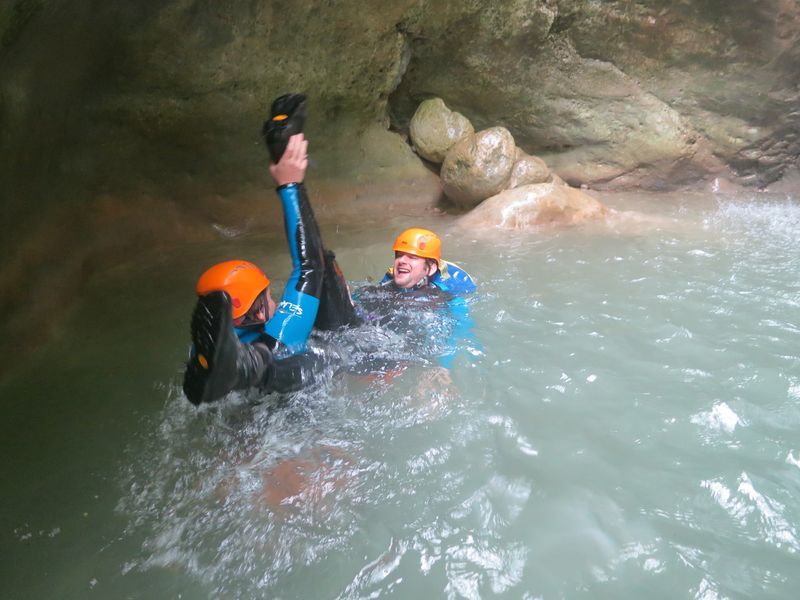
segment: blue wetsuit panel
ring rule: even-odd
[[[480,345],[475,337],[473,330],[474,324],[469,314],[469,307],[466,299],[460,296],[454,296],[448,303],[448,311],[454,320],[454,327],[448,340],[451,350],[447,353],[439,357],[438,361],[441,366],[450,369],[457,355],[459,341],[466,342],[474,348],[479,349]]]
[[[234,330],[237,336],[242,343],[255,343],[263,335],[266,324],[259,327],[234,327]]]

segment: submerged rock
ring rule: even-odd
[[[409,127],[409,134],[414,148],[419,155],[428,160],[437,164],[442,162],[453,145],[466,136],[474,133],[474,129],[469,120],[460,113],[450,110],[440,98],[434,98],[424,101],[420,104],[411,120]]]
[[[457,143],[448,153],[441,168],[441,176],[444,193],[456,204],[466,208],[470,208],[506,188],[516,156],[516,148],[513,137],[508,130],[502,127],[492,127],[466,137]]]
[[[583,191],[556,183],[542,183],[528,185],[504,191],[486,200],[458,221],[459,225],[469,228],[484,227],[488,226],[503,229],[524,229],[535,226],[551,224],[569,225],[604,217],[610,209]]]

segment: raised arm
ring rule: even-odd
[[[287,348],[290,354],[303,351],[315,321],[318,309],[324,271],[323,247],[319,230],[303,182],[308,163],[307,150],[308,143],[300,133],[290,138],[282,158],[277,164],[271,165],[270,170],[278,186],[278,193],[282,203],[284,215],[284,224],[292,262],[292,271],[274,315],[266,325],[265,330],[270,337]]]

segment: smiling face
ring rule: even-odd
[[[396,251],[393,267],[393,282],[399,287],[405,289],[411,288],[417,285],[426,277],[430,277],[436,272],[437,268],[435,261],[417,256],[404,252]]]

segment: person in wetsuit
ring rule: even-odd
[[[307,342],[313,327],[329,330],[358,322],[344,280],[333,253],[325,249],[303,182],[308,163],[307,142],[301,133],[305,110],[305,97],[297,93],[279,97],[273,104],[271,118],[265,125],[263,134],[274,163],[270,167],[283,208],[285,229],[292,260],[293,269],[277,306],[272,299],[269,280],[257,266],[246,261],[227,261],[211,267],[199,279],[196,290],[199,297],[191,318],[192,351],[184,373],[183,389],[188,399],[196,405],[217,400],[233,390],[257,388],[263,391],[290,392],[301,388],[311,382],[322,358],[307,349]]]
[[[456,354],[457,340],[472,338],[468,307],[462,296],[476,291],[476,285],[468,273],[457,265],[442,259],[441,240],[433,231],[420,228],[411,228],[400,233],[392,245],[395,255],[393,263],[379,284],[361,288],[355,293],[357,314],[365,321],[402,335],[406,348],[420,359],[429,360],[433,358],[441,366],[449,368]]]

